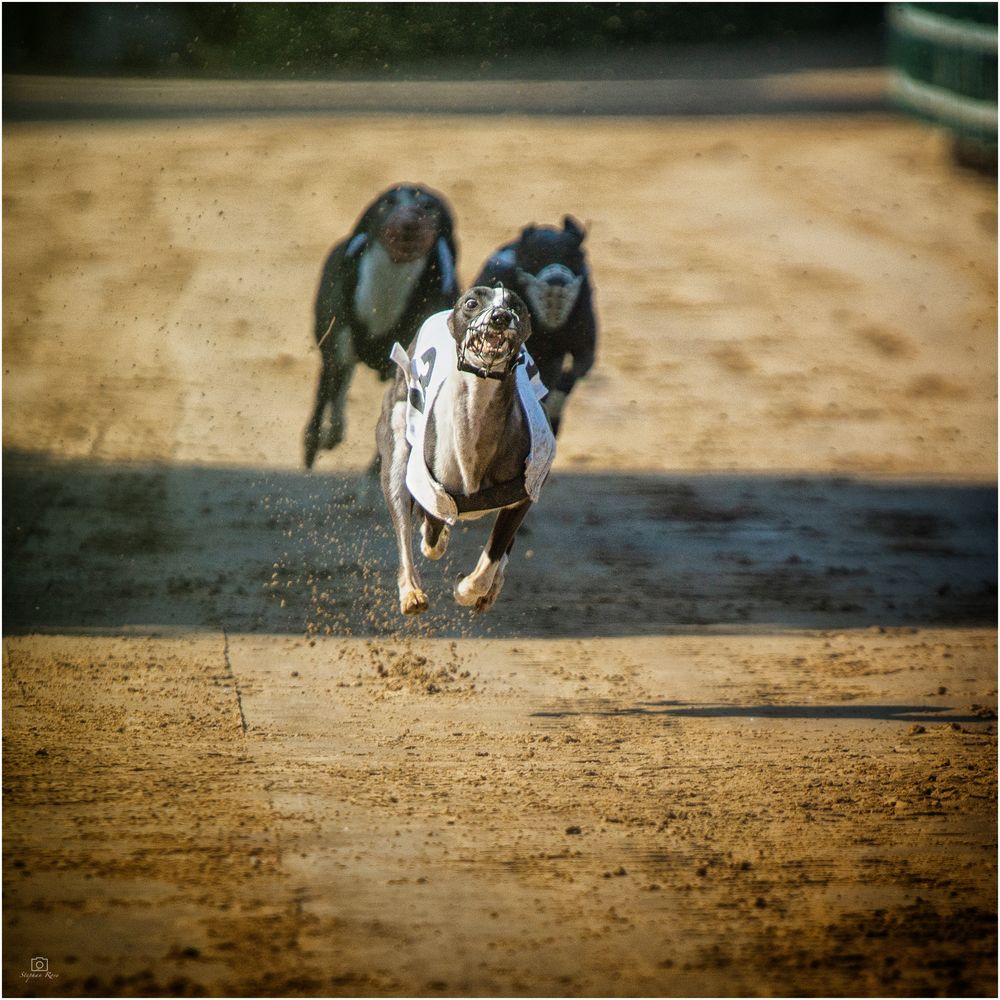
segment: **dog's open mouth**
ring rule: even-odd
[[[505,309],[495,308],[484,312],[468,329],[461,349],[465,361],[486,374],[509,369],[519,352],[521,344],[520,331],[515,314]]]

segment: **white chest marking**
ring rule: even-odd
[[[391,329],[401,317],[411,294],[427,264],[426,257],[407,263],[393,263],[386,249],[377,241],[360,258],[358,269],[358,282],[354,299],[354,311],[360,321],[364,322],[373,337],[379,337]]]

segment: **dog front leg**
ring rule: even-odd
[[[392,522],[399,555],[399,568],[397,578],[400,610],[403,615],[415,615],[427,611],[429,604],[414,563],[412,547],[412,517],[414,502],[405,483],[406,469],[410,449],[405,436],[405,395],[403,399],[388,399],[379,422],[377,433],[378,450],[381,461],[380,481]]]
[[[456,584],[454,591],[455,601],[465,606],[472,606],[477,613],[483,613],[491,609],[500,593],[504,580],[504,572],[516,534],[532,502],[526,499],[517,505],[503,509],[498,514],[487,544],[474,570]]]
[[[345,327],[330,335],[336,340],[321,346],[322,362],[316,401],[312,416],[305,433],[304,444],[306,468],[311,468],[320,447],[326,450],[333,449],[342,441],[345,429],[345,410],[348,391],[357,359],[353,347],[351,330]],[[330,412],[328,424],[324,427],[324,419],[327,408]]]
[[[403,615],[417,615],[427,610],[429,606],[427,597],[421,586],[421,582],[413,559],[411,539],[412,513],[414,504],[412,498],[407,495],[404,499],[390,507],[400,559],[400,565],[397,577],[400,610]]]
[[[319,446],[321,425],[325,410],[329,402],[329,396],[327,388],[327,366],[324,358],[319,380],[315,404],[311,418],[307,426],[304,437],[304,464],[307,469],[312,469]]]

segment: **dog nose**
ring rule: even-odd
[[[512,311],[508,309],[500,307],[493,310],[489,321],[491,326],[505,329],[510,325],[514,315]]]
[[[409,262],[427,253],[433,244],[435,237],[434,219],[417,206],[408,205],[398,207],[391,213],[382,228],[379,238],[389,252],[391,257],[395,263]]]
[[[393,213],[395,221],[399,224],[401,228],[410,229],[418,227],[424,221],[424,213],[419,209],[414,206],[404,206],[399,208]]]

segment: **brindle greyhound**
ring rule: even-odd
[[[503,288],[475,287],[461,296],[453,308],[427,319],[407,352],[397,343],[391,353],[400,369],[385,396],[375,436],[381,461],[381,483],[394,528],[399,553],[398,592],[401,613],[409,615],[424,612],[429,604],[414,563],[411,544],[412,514],[415,503],[422,518],[422,552],[428,559],[440,559],[447,547],[450,527],[458,520],[498,512],[490,537],[474,570],[455,584],[454,600],[481,613],[491,609],[502,589],[506,564],[518,528],[540,492],[555,454],[555,440],[538,399],[546,393],[524,344],[531,332],[529,312],[519,295]]]

